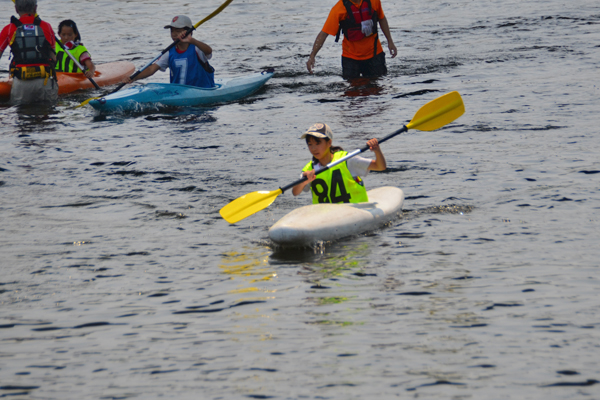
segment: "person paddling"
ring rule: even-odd
[[[123,80],[123,83],[127,83],[148,77],[152,75],[159,70],[164,71],[168,68],[170,69],[170,83],[200,87],[209,88],[215,86],[214,79],[214,68],[210,65],[208,61],[212,56],[212,48],[207,44],[192,37],[192,33],[186,36],[185,34],[189,28],[193,28],[192,21],[186,16],[180,15],[174,17],[171,23],[163,28],[170,29],[173,41],[179,39],[177,45],[164,54],[154,63],[140,73],[133,80],[128,77]]]
[[[56,72],[84,73],[87,78],[94,78],[95,66],[88,51],[81,42],[81,36],[79,31],[75,22],[71,20],[63,20],[59,25],[58,32],[61,42],[70,53],[80,64],[86,68],[85,72],[80,69],[60,46],[57,46],[57,57]]]
[[[332,146],[333,134],[329,126],[323,123],[318,123],[311,126],[300,138],[305,139],[313,159],[303,168],[301,177],[307,177],[307,180],[293,187],[292,193],[296,196],[303,192],[312,191],[312,204],[323,203],[353,203],[368,202],[368,197],[362,178],[366,176],[369,171],[384,171],[387,165],[385,158],[379,146],[377,139],[371,139],[367,141],[367,146],[375,153],[376,159],[372,160],[357,156],[351,158],[316,176],[316,172],[330,163],[340,159],[348,154],[342,148]]]
[[[10,73],[13,79],[10,97],[10,104],[23,104],[41,102],[56,103],[58,96],[58,86],[55,73],[54,66],[56,60],[54,31],[49,23],[41,20],[37,14],[37,0],[15,0],[15,9],[20,18],[11,17],[11,23],[4,27],[0,34],[0,58],[6,48],[10,45],[13,56],[10,65]]]
[[[308,70],[312,75],[316,56],[329,35],[336,36],[335,42],[339,40],[340,32],[344,35],[342,43],[342,76],[346,79],[352,79],[362,77],[375,77],[387,74],[387,70],[384,53],[379,39],[377,26],[379,25],[387,40],[389,51],[393,59],[397,54],[397,49],[393,41],[387,20],[383,12],[380,0],[339,0],[332,9],[321,31],[315,40],[312,51],[306,64]]]

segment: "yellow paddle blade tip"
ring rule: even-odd
[[[282,193],[281,188],[274,191],[260,191],[249,193],[234,200],[219,210],[221,217],[231,224],[235,223],[269,206],[275,199],[278,195]]]
[[[86,100],[79,105],[74,108],[78,108],[86,106],[90,101],[95,100],[97,100],[101,98],[99,97],[93,97],[95,98],[90,98]]]
[[[405,126],[409,129],[415,129],[423,131],[432,131],[437,129],[452,122],[464,114],[465,110],[464,104],[460,95],[457,91],[453,91],[429,102],[420,108],[413,118],[410,123]]]

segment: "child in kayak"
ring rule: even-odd
[[[61,42],[73,57],[78,60],[79,64],[86,68],[85,72],[80,69],[59,45],[56,46],[57,59],[56,72],[84,73],[87,78],[94,78],[95,66],[92,61],[91,56],[85,47],[81,42],[81,36],[75,22],[71,20],[64,20],[59,24],[58,31],[58,35],[60,36]]]
[[[152,75],[159,70],[164,71],[168,68],[170,69],[170,83],[200,87],[207,88],[214,87],[214,68],[210,65],[208,61],[212,56],[212,48],[208,45],[192,37],[192,33],[186,36],[185,34],[189,28],[193,28],[192,21],[186,16],[180,15],[174,17],[169,25],[164,26],[165,29],[170,28],[172,41],[179,39],[178,44],[164,54],[154,63],[144,70],[136,77],[133,80],[127,77],[122,82],[129,83],[136,80],[143,79]]]
[[[305,138],[309,150],[314,158],[303,168],[302,177],[307,176],[307,180],[293,187],[292,193],[296,196],[305,191],[312,191],[313,204],[322,203],[353,203],[368,202],[368,197],[362,178],[370,171],[382,171],[386,169],[386,161],[376,139],[367,140],[368,147],[375,153],[376,159],[372,160],[355,156],[343,162],[316,176],[316,172],[332,162],[340,159],[348,154],[339,147],[332,147],[333,134],[328,124],[319,123],[312,125],[300,138]]]

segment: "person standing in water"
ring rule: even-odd
[[[6,48],[10,46],[13,57],[10,63],[10,73],[13,79],[10,97],[10,104],[22,104],[42,102],[55,103],[58,97],[58,86],[54,68],[56,60],[55,45],[56,45],[54,32],[50,24],[41,20],[37,14],[37,0],[15,0],[15,9],[20,18],[11,17],[11,23],[5,26],[0,33],[0,58]]]
[[[352,79],[360,77],[375,77],[387,74],[387,70],[384,53],[378,36],[378,24],[387,39],[388,49],[393,59],[397,54],[397,49],[393,42],[388,23],[383,11],[380,0],[339,0],[332,8],[323,28],[317,36],[307,63],[307,69],[312,75],[316,56],[329,35],[336,36],[337,43],[341,32],[344,36],[342,43],[342,76],[346,79]]]

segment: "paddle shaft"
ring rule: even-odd
[[[323,168],[316,172],[315,176],[326,171],[331,168],[369,149],[369,146],[363,146],[365,147],[356,150],[348,154],[342,158],[334,162],[329,163]],[[381,139],[382,140],[378,140],[378,143],[382,143],[398,135],[409,130],[405,124],[403,127]],[[305,176],[304,177],[290,184],[280,188],[281,192],[282,193],[291,188],[309,179]]]
[[[65,47],[62,43],[59,38],[55,36],[56,43],[58,44],[69,57],[81,71],[84,71],[85,69],[71,53]],[[99,85],[93,80],[93,78],[88,77],[89,81],[93,84],[96,89],[100,89]]]

